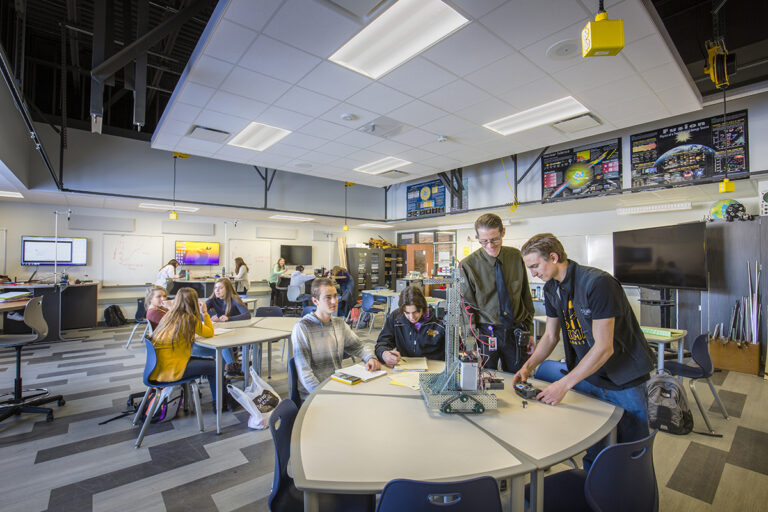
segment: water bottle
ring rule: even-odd
[[[225,267],[222,267],[221,271],[221,275],[222,277],[226,277],[226,272]]]

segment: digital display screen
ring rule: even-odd
[[[181,265],[218,265],[220,260],[219,254],[220,252],[220,244],[217,242],[204,242],[182,241],[175,241],[175,258]]]
[[[722,115],[685,123],[631,136],[632,187],[685,183],[714,178],[719,179],[724,177],[727,171],[729,179],[742,178],[749,175],[748,156],[747,110],[726,114],[725,123]]]
[[[571,148],[543,155],[541,160],[542,172],[542,201],[546,202],[558,200],[569,199],[614,193],[620,193],[622,188],[621,139],[614,139],[587,145]]]
[[[46,237],[22,236],[22,246],[21,265],[54,265],[54,262],[59,265],[87,265],[87,238],[77,238],[59,237],[57,243],[54,237]]]
[[[281,245],[280,252],[280,257],[285,259],[287,265],[312,265],[312,246]]]

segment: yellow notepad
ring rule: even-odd
[[[419,380],[419,372],[403,372],[396,375],[390,375],[390,384],[396,385],[412,389],[417,391],[420,389]]]
[[[427,358],[425,357],[404,357],[395,365],[394,370],[397,372],[422,372],[427,371],[428,367]]]

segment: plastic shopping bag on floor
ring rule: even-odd
[[[272,410],[278,405],[280,398],[273,388],[258,375],[253,367],[249,367],[250,373],[251,381],[247,387],[243,390],[231,384],[227,384],[227,389],[231,395],[250,415],[248,425],[250,428],[262,430],[268,428],[268,421]]]

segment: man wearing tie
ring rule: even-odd
[[[482,247],[461,261],[461,268],[465,278],[462,290],[464,305],[470,308],[480,351],[484,356],[484,366],[489,369],[496,369],[500,359],[503,371],[517,372],[528,358],[533,349],[534,341],[532,336],[516,337],[515,330],[531,333],[534,309],[528,282],[528,275],[519,250],[501,245],[505,232],[500,216],[493,214],[484,214],[475,221],[476,238]]]

